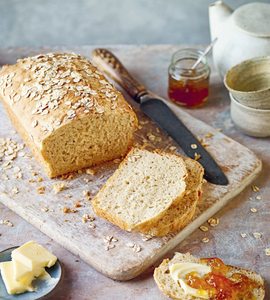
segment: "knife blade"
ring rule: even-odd
[[[143,112],[146,115],[173,138],[176,143],[181,147],[187,156],[194,158],[196,154],[200,154],[199,162],[205,169],[204,177],[208,182],[219,185],[228,185],[228,180],[222,170],[211,156],[183,123],[162,100],[151,97],[147,89],[143,86],[133,77],[129,73],[119,60],[109,51],[105,49],[95,49],[93,52],[93,60],[102,71],[109,76],[125,89],[128,94],[136,101],[140,104],[140,108]]]

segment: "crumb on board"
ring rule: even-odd
[[[60,193],[64,188],[65,190],[65,183],[61,182],[54,184],[51,189],[52,189],[55,193],[56,194]]]

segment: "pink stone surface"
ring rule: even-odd
[[[220,218],[220,224],[216,227],[211,227],[206,224],[209,228],[209,232],[203,232],[198,229],[165,256],[164,258],[171,258],[176,250],[184,253],[188,251],[199,257],[215,256],[220,258],[227,264],[234,265],[252,270],[260,274],[265,279],[266,289],[266,298],[270,293],[270,256],[265,256],[265,249],[270,247],[270,229],[269,222],[270,218],[269,185],[270,181],[269,166],[270,157],[269,146],[269,138],[252,138],[241,133],[233,124],[230,118],[229,105],[229,95],[213,66],[212,69],[209,101],[201,108],[187,110],[191,115],[216,128],[222,128],[222,132],[250,149],[260,156],[263,162],[263,170],[254,183],[261,189],[256,193],[250,188],[246,189],[229,204],[214,216]],[[0,225],[0,251],[7,248],[23,244],[27,240],[32,239],[41,244],[56,255],[64,265],[65,273],[65,280],[54,296],[50,298],[54,300],[63,299],[155,299],[160,300],[169,298],[160,292],[153,279],[154,265],[137,278],[126,282],[121,282],[110,279],[94,270],[82,261],[75,262],[76,257],[40,231],[0,203],[0,220],[8,220],[13,223],[13,227]],[[155,46],[111,46],[105,47],[117,55],[130,72],[134,76],[149,89],[167,99],[167,68],[169,64],[171,55],[178,49],[188,47],[188,45],[157,45]],[[18,58],[28,56],[28,53],[53,52],[72,51],[89,56],[94,47],[89,45],[84,47],[73,47],[39,48],[35,49],[27,48],[0,48],[0,64],[15,63]],[[262,237],[258,239],[252,236],[256,232],[261,233]],[[210,242],[205,244],[200,241],[205,237],[209,238]],[[253,206],[259,211],[253,214],[250,210]],[[241,237],[240,233],[247,233],[246,239]],[[255,196],[261,196],[262,200],[257,200]],[[155,262],[155,267],[162,261]],[[204,48],[197,44],[196,48]]]

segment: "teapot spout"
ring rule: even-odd
[[[226,19],[227,20],[232,13],[233,11],[231,8],[221,1],[216,1],[216,2],[209,6],[209,19],[210,27],[211,39],[212,41],[219,36],[218,35],[219,28],[223,23]]]

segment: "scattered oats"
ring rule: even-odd
[[[139,131],[140,130],[143,128],[140,124],[138,127]]]
[[[253,207],[250,209],[252,211],[250,212],[257,213],[257,209]]]
[[[51,212],[53,212],[55,211],[51,208],[49,208],[50,213]]]
[[[89,227],[92,228],[96,228],[96,225],[92,222],[90,222]]]
[[[254,185],[253,184],[252,189],[254,192],[258,192],[259,190],[260,189],[256,186]]]
[[[28,179],[28,182],[35,182],[35,180],[33,179]]]
[[[159,134],[160,132],[160,131],[158,127],[156,127],[156,130]]]
[[[196,161],[200,159],[201,157],[201,155],[196,153],[195,152],[195,156],[194,160],[196,160]]]
[[[162,140],[162,138],[161,137],[157,137],[156,140],[157,142],[161,142]]]
[[[154,141],[156,137],[154,135],[150,134],[148,137],[149,140]]]
[[[32,166],[30,165],[29,165],[26,167],[30,170],[32,170]]]
[[[67,195],[68,199],[69,198],[73,197],[71,195]]]
[[[86,190],[84,190],[83,193],[84,196],[89,196],[90,194],[90,192]]]
[[[43,186],[35,188],[40,191],[45,191],[45,187]]]
[[[246,238],[248,236],[246,235],[248,234],[245,233],[241,234],[242,239],[243,238]]]
[[[36,120],[34,120],[31,124],[31,125],[34,129],[38,124],[38,121]]]
[[[171,146],[169,149],[172,151],[176,150],[177,148],[175,146]]]
[[[267,256],[270,256],[270,248],[266,248],[268,249],[265,249],[265,252]]]
[[[193,149],[197,149],[197,145],[196,144],[192,144],[191,147]]]
[[[143,242],[144,241],[147,241],[153,238],[152,237],[151,235],[146,235],[142,237]]]
[[[100,179],[104,178],[104,175],[102,175],[98,178]]]
[[[134,244],[129,242],[129,243],[126,244],[127,247],[133,248],[135,245]]]
[[[17,179],[18,178],[18,174],[16,173],[14,173],[13,176],[13,178]]]
[[[211,218],[207,220],[209,221],[208,222],[210,226],[214,227],[218,225],[219,223],[219,219],[217,218]]]
[[[222,132],[222,128],[216,128],[216,131],[221,132]]]
[[[32,175],[35,176],[37,175],[37,172],[31,172]]]
[[[208,138],[213,136],[213,134],[211,133],[206,133],[205,138]]]
[[[139,245],[137,244],[135,244],[133,248],[133,252],[135,252],[136,253],[141,251],[141,249]]]
[[[23,157],[27,154],[24,152],[20,152],[19,151],[18,156]]]
[[[108,244],[105,248],[106,252],[107,251],[110,249],[114,248],[116,246],[111,244],[109,246]]]
[[[209,238],[203,238],[201,241],[204,243],[208,243],[210,241]]]
[[[119,159],[114,159],[113,162],[116,163],[120,163],[122,161]]]
[[[259,233],[253,233],[253,236],[256,238],[261,238],[262,235]]]
[[[78,170],[78,173],[81,174],[84,172],[82,170]]]
[[[104,239],[104,241],[110,243],[111,242],[113,237],[111,236],[105,236]]]
[[[9,178],[7,174],[3,174],[3,176],[5,180],[9,180]]]
[[[42,210],[45,212],[49,211],[48,210],[48,208],[46,207],[42,207]]]
[[[199,228],[203,231],[204,231],[204,232],[209,230],[208,227],[204,226],[200,226]]]
[[[6,225],[10,226],[8,227],[13,227],[13,224],[10,222],[9,221]]]
[[[11,131],[12,134],[16,134],[18,132],[14,131]]]
[[[78,202],[76,202],[74,206],[74,208],[81,207],[82,205]]]
[[[20,193],[19,192],[18,188],[14,187],[12,189],[12,193],[16,194]]]
[[[209,146],[209,143],[203,143],[201,144],[204,148],[205,147]]]
[[[74,259],[74,262],[79,262],[79,260],[78,259]]]
[[[117,242],[119,240],[115,238],[111,238],[113,239],[110,241],[115,242]]]
[[[207,183],[207,181],[204,177],[202,180],[202,183]]]
[[[90,175],[95,175],[96,174],[95,170],[90,169],[86,169],[86,173]]]
[[[257,200],[261,200],[263,198],[261,196],[257,196],[256,198]]]
[[[20,172],[21,171],[20,167],[16,166],[15,168],[14,166],[14,171],[16,172]]]
[[[40,182],[44,179],[42,177],[38,177],[37,181]]]
[[[65,190],[65,183],[61,182],[58,183],[52,186],[52,188],[51,188],[55,193],[56,194],[60,193],[64,188]]]
[[[28,154],[27,153],[24,157],[29,159],[33,157],[32,156]]]

